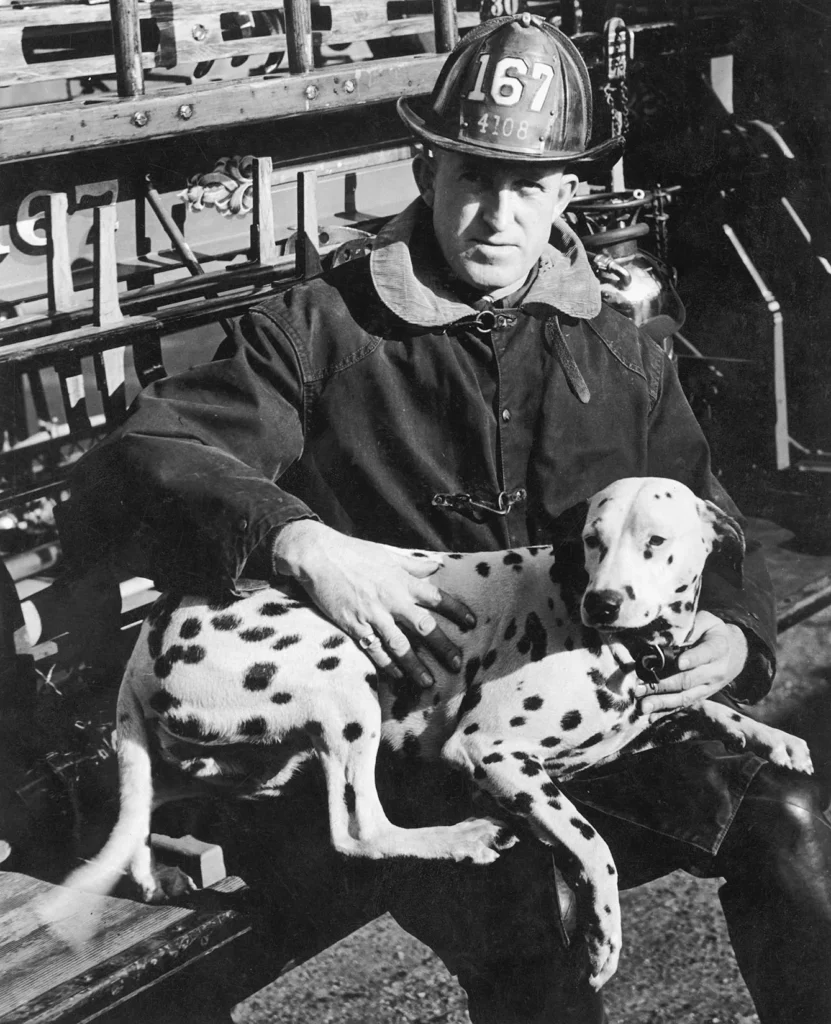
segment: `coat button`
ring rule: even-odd
[[[501,413],[501,417],[503,422],[507,423],[511,421],[512,415],[510,409],[504,408]]]

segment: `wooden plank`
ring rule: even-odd
[[[253,165],[253,203],[252,248],[254,257],[261,265],[274,266],[281,259],[276,247],[272,198],[272,185],[273,163],[270,157],[254,158]]]
[[[68,196],[63,192],[49,195],[47,234],[47,276],[48,306],[50,313],[64,312],[77,307],[79,303],[74,293],[68,235]]]
[[[311,74],[237,81],[219,85],[190,86],[186,92],[178,91],[132,99],[107,99],[77,105],[71,102],[0,111],[0,160],[12,161],[153,139],[182,136],[200,131],[271,121],[284,117],[339,109],[359,104],[385,101],[429,92],[444,60],[442,56],[426,55],[400,60],[361,62],[349,66],[349,79],[353,85],[352,91],[343,90],[344,66],[317,70]],[[183,120],[179,110],[184,101],[190,106],[191,116]]]
[[[80,356],[70,352],[55,361],[55,367],[57,374],[67,422],[70,435],[86,429],[90,426],[87,410],[86,395],[83,370]]]
[[[100,921],[100,932],[78,949],[70,949],[39,922],[34,902],[61,890],[54,885],[5,871],[0,878],[0,1012],[1,1024],[42,1024],[59,1019],[63,1024],[75,1024],[106,1008],[112,1008],[151,983],[178,970],[229,940],[246,934],[250,928],[232,900],[246,889],[240,879],[231,877],[199,895],[196,908],[150,907],[131,901],[82,893],[78,916],[95,915]]]
[[[98,390],[100,394],[105,415],[108,425],[114,426],[120,423],[126,411],[125,378],[124,358],[126,349],[122,347],[94,353],[93,362]]]
[[[94,321],[97,326],[104,326],[119,322],[124,318],[119,305],[117,269],[117,259],[115,235],[117,228],[117,209],[115,204],[94,207],[94,227],[93,260],[94,268],[93,299]]]

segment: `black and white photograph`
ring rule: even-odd
[[[824,0],[287,0],[259,10],[236,10],[225,0],[0,0],[0,1024],[831,1024],[831,12]]]

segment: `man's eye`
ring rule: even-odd
[[[584,538],[584,543],[587,548],[593,549],[599,547],[600,543],[599,537],[596,535],[591,535]]]
[[[665,538],[658,535],[652,535],[649,539],[649,544],[652,546],[659,546],[665,543]]]

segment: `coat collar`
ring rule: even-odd
[[[476,308],[462,299],[454,289],[444,266],[436,266],[437,260],[427,258],[429,251],[437,248],[435,241],[424,237],[432,228],[427,208],[421,199],[416,199],[400,214],[385,225],[375,239],[370,258],[370,267],[374,286],[383,303],[402,321],[421,327],[444,326],[476,313]],[[541,257],[537,277],[520,303],[530,314],[544,317],[558,312],[575,318],[588,319],[598,316],[601,306],[600,287],[590,268],[584,249],[578,238],[561,218],[554,222],[552,234],[554,244],[547,245]]]

